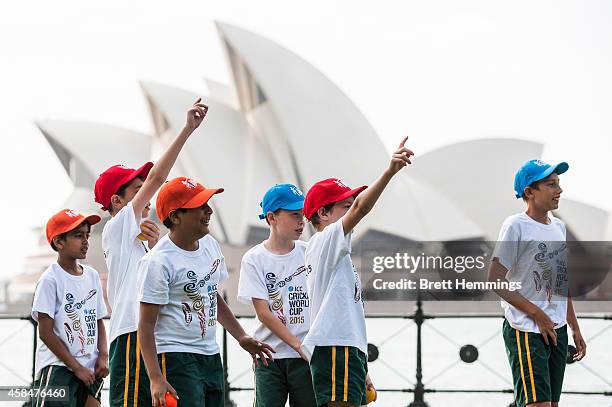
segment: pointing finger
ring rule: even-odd
[[[408,139],[408,136],[406,136],[401,142],[399,145],[399,147],[400,149],[404,147],[405,144]]]

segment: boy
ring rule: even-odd
[[[567,284],[566,241],[566,228],[562,221],[551,215],[550,211],[557,209],[562,191],[558,176],[568,170],[568,164],[563,162],[553,166],[538,160],[530,160],[521,167],[515,177],[514,188],[517,198],[522,198],[527,204],[527,211],[508,217],[502,226],[489,272],[490,281],[510,281],[521,282],[521,288],[515,291],[495,290],[501,296],[505,317],[503,328],[503,335],[508,358],[513,374],[515,400],[518,406],[557,407],[560,398],[568,348],[567,327],[568,322],[572,330],[577,352],[572,358],[577,361],[585,357],[586,345],[582,337]]]
[[[307,278],[308,290],[311,302],[311,327],[303,342],[305,351],[310,358],[310,366],[317,405],[340,406],[358,406],[366,404],[366,387],[374,388],[367,374],[367,345],[365,321],[360,278],[351,261],[351,232],[371,210],[392,177],[410,162],[409,157],[414,154],[404,146],[407,136],[393,155],[390,165],[368,190],[365,186],[354,189],[349,188],[337,179],[327,179],[314,184],[308,192],[304,204],[304,213],[316,230],[308,244],[305,255],[306,265],[310,273]]]
[[[50,218],[46,226],[47,241],[58,254],[57,262],[51,264],[41,276],[36,287],[32,310],[32,318],[39,323],[39,335],[42,342],[38,348],[35,360],[36,380],[33,387],[41,393],[32,401],[38,405],[75,407],[86,406],[100,406],[100,394],[103,379],[108,373],[108,358],[105,328],[102,319],[107,313],[98,272],[94,269],[78,262],[86,257],[91,226],[102,220],[98,215],[83,216],[70,209],[63,209]],[[51,401],[44,393],[61,387],[68,388],[63,401]]]
[[[246,334],[223,299],[218,293],[218,284],[227,278],[227,269],[218,242],[210,235],[208,226],[213,212],[207,202],[215,194],[223,192],[223,188],[209,189],[187,177],[180,177],[167,182],[159,191],[156,203],[157,215],[170,230],[139,263],[138,273],[142,279],[140,286],[140,317],[138,335],[141,344],[143,357],[150,380],[153,405],[165,407],[165,396],[168,391],[184,406],[220,407],[224,405],[224,392],[223,369],[216,339],[217,319],[254,359],[258,356],[267,364],[266,357],[271,358],[272,347],[255,340]]]
[[[112,312],[110,322],[110,383],[109,398],[111,407],[121,407],[141,405],[151,406],[148,377],[141,367],[140,345],[136,335],[139,308],[137,280],[137,263],[144,254],[157,243],[159,236],[159,227],[152,221],[147,219],[150,208],[150,200],[166,179],[181,149],[191,134],[201,123],[206,115],[208,108],[198,99],[187,113],[186,125],[154,166],[150,161],[138,169],[133,169],[120,165],[111,167],[101,174],[95,183],[95,201],[102,205],[102,210],[108,210],[112,218],[106,223],[102,235],[102,245],[108,269],[108,282],[107,289],[108,299]]]
[[[304,195],[296,186],[289,184],[277,184],[265,193],[261,205],[263,212],[259,217],[266,220],[270,228],[270,234],[268,239],[249,250],[242,259],[238,292],[238,299],[244,302],[252,302],[259,322],[253,336],[268,343],[276,349],[275,359],[266,366],[258,361],[254,367],[255,375],[255,407],[284,407],[288,398],[291,407],[316,407],[308,363],[300,348],[309,327],[309,301],[306,284],[305,250],[307,244],[299,239],[304,228],[303,211]]]

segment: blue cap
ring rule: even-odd
[[[263,213],[259,215],[259,219],[265,219],[267,212],[274,212],[280,209],[289,210],[299,210],[303,209],[305,196],[300,189],[291,184],[277,184],[269,189],[265,194],[260,205],[263,209]]]
[[[555,165],[551,165],[539,160],[530,160],[523,165],[515,175],[514,188],[516,197],[520,198],[523,196],[525,188],[536,182],[546,178],[554,172],[560,175],[568,170],[569,166],[566,162],[561,162]]]

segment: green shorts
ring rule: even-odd
[[[42,369],[39,378],[33,383],[33,389],[38,390],[50,390],[59,387],[67,387],[67,401],[54,401],[46,400],[42,395],[32,399],[32,406],[44,405],[50,407],[79,407],[84,405],[88,397],[92,396],[100,402],[100,395],[103,384],[103,379],[98,379],[92,385],[88,386],[75,376],[73,372],[64,366],[59,366],[51,365]]]
[[[174,352],[159,354],[158,358],[163,375],[171,386],[176,390],[179,398],[178,406],[224,407],[224,376],[220,354],[204,355],[192,353]]]
[[[109,393],[109,401],[111,407],[125,407],[148,406],[152,405],[150,388],[150,384],[143,359],[140,350],[140,346],[136,331],[118,336],[111,344],[109,352],[110,386]]]
[[[504,319],[503,334],[507,355],[512,370],[515,396],[517,407],[523,407],[531,403],[550,401],[551,402],[558,402],[560,398],[566,363],[568,343],[567,326],[556,329],[557,335],[557,346],[551,345],[546,345],[542,335],[538,333],[524,332],[512,328],[508,322]]]
[[[310,362],[310,368],[317,406],[327,405],[328,402],[343,401],[355,406],[366,405],[366,386],[365,382],[367,373],[367,358],[365,354],[355,347],[341,346],[316,346]]]
[[[255,398],[254,407],[285,407],[288,397],[290,407],[317,407],[308,363],[300,358],[287,358],[285,359],[276,359],[272,361],[268,361],[268,366],[265,366],[259,359],[255,368]]]

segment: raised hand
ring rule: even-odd
[[[208,111],[208,106],[202,103],[201,102],[201,98],[198,98],[188,112],[187,111],[186,129],[193,131],[201,124]]]
[[[153,248],[158,241],[160,237],[160,229],[158,225],[154,222],[148,219],[144,219],[140,226],[141,232],[138,236],[139,239],[148,241],[149,248]]]
[[[410,157],[415,154],[409,149],[405,147],[405,144],[408,139],[408,136],[406,136],[399,145],[398,149],[394,152],[388,169],[392,176],[394,175],[407,165],[411,164]]]

